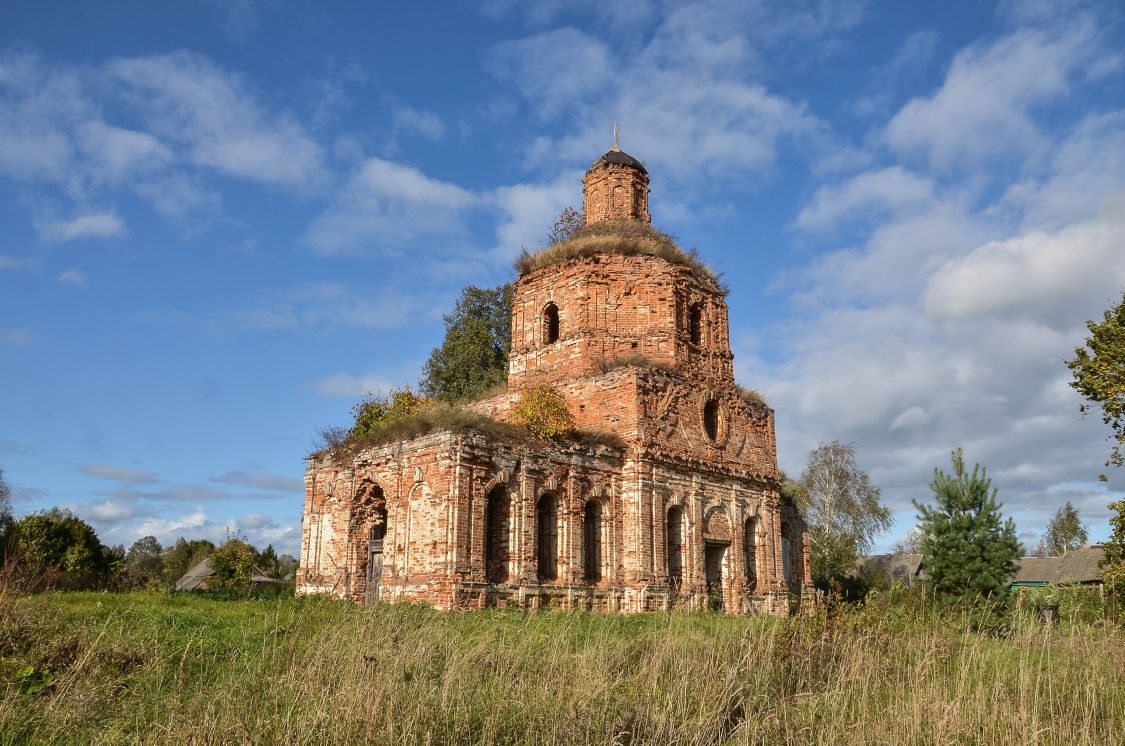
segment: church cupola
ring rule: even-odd
[[[584,211],[586,225],[605,221],[624,220],[648,223],[652,220],[648,208],[649,176],[644,164],[622,151],[618,143],[618,133],[615,125],[613,147],[590,166],[583,179]]]

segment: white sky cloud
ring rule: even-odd
[[[141,470],[104,464],[83,464],[78,468],[82,473],[99,478],[131,484],[148,484],[158,482],[156,475],[148,471]]]
[[[69,219],[57,220],[45,219],[37,222],[36,226],[43,241],[49,243],[55,243],[90,238],[109,238],[122,235],[125,231],[124,221],[115,213],[102,211],[84,214]]]

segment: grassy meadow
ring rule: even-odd
[[[360,607],[325,599],[224,600],[194,595],[79,593],[20,595],[0,593],[0,743],[382,744],[447,743],[621,744],[866,743],[1108,744],[1125,742],[1125,630],[1111,625],[1064,622],[1052,629],[1023,616],[999,634],[974,632],[967,618],[877,601],[860,610],[787,619],[733,618],[704,614],[609,616],[585,613],[526,614],[512,610],[446,614],[411,605]]]

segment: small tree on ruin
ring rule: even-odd
[[[490,389],[504,384],[507,379],[508,356],[511,344],[511,321],[512,285],[506,284],[492,289],[469,286],[464,288],[452,312],[444,316],[445,334],[441,345],[433,349],[425,366],[420,388],[425,395],[450,403],[454,403],[479,397]]]

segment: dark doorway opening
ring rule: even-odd
[[[705,545],[705,569],[706,587],[708,602],[708,608],[713,611],[723,611],[724,607],[723,590],[723,576],[722,563],[729,544],[707,541]]]
[[[679,506],[673,506],[668,510],[666,531],[667,535],[667,566],[669,585],[674,589],[678,589],[682,582],[682,535],[683,509]]]
[[[508,580],[509,545],[510,499],[507,489],[499,485],[489,493],[485,511],[485,548],[484,554],[486,581],[493,583],[501,583]]]
[[[387,526],[387,512],[385,507],[375,509],[374,522],[369,530],[368,539],[367,583],[366,594],[368,603],[375,603],[379,601],[383,559],[383,552],[384,542]]]

